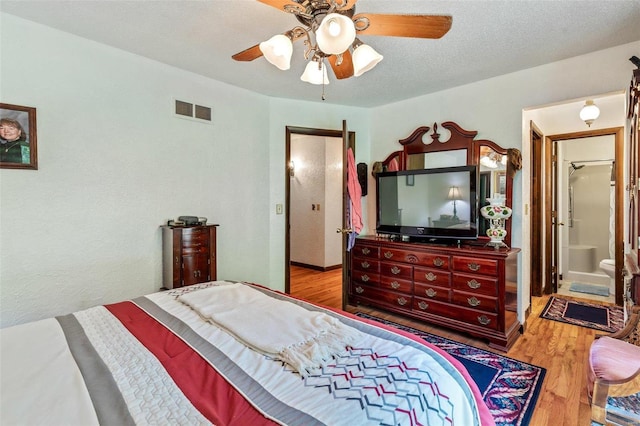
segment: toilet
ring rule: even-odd
[[[600,263],[599,265],[600,269],[604,272],[611,278],[615,278],[615,260],[613,259],[603,259]]]

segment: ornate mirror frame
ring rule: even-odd
[[[447,164],[449,166],[462,165],[475,165],[482,167],[481,159],[493,157],[492,161],[500,164],[505,173],[496,172],[489,175],[485,172],[479,171],[480,185],[478,199],[479,236],[477,241],[488,242],[489,238],[483,235],[487,225],[486,220],[479,214],[479,209],[487,204],[485,198],[491,197],[495,190],[504,188],[505,205],[512,208],[513,192],[513,179],[517,171],[521,169],[522,161],[520,150],[513,148],[503,148],[494,142],[486,139],[474,140],[479,131],[470,131],[464,129],[454,122],[449,121],[441,123],[441,127],[449,130],[451,134],[448,140],[441,141],[437,123],[433,125],[433,131],[430,136],[432,140],[429,144],[423,142],[425,136],[430,132],[432,128],[428,126],[418,127],[409,137],[399,140],[404,149],[392,153],[383,161],[374,163],[372,171],[374,175],[380,171],[405,170],[419,168],[430,168],[427,154],[439,153],[448,154],[457,154],[458,158],[466,157],[466,164]],[[511,220],[507,220],[506,226],[507,234],[505,241],[506,245],[511,246]],[[443,167],[447,165],[438,164],[431,167]]]

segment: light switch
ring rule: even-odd
[[[276,204],[276,214],[280,215],[283,214],[283,204]]]

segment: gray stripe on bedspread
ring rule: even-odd
[[[80,370],[87,388],[99,421],[100,425],[134,425],[135,423],[119,390],[109,370],[90,342],[83,329],[73,314],[55,317],[61,326],[71,352]]]
[[[137,305],[163,324],[195,349],[217,369],[226,378],[260,410],[276,421],[288,425],[323,425],[320,421],[307,413],[298,410],[282,402],[264,388],[216,347],[199,335],[181,320],[167,312],[145,297],[141,297],[133,300]]]

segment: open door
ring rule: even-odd
[[[341,130],[336,130],[286,126],[286,146],[285,151],[286,155],[284,167],[285,175],[285,206],[284,210],[285,218],[285,293],[291,293],[291,277],[290,270],[292,246],[292,238],[291,225],[292,215],[296,214],[291,208],[291,172],[290,168],[292,157],[292,141],[302,136],[316,140],[336,139],[340,139],[339,143],[342,145],[342,178],[339,184],[342,187],[338,189],[341,193],[342,201],[341,205],[342,229],[346,228],[347,189],[346,185],[347,179],[347,159],[346,152],[349,147],[355,151],[355,133],[348,133],[345,120]],[[342,239],[342,268],[343,282],[348,273],[349,258],[344,254],[346,250],[346,233]],[[342,305],[346,302],[343,294],[342,301]],[[344,293],[344,282],[342,288],[342,293]],[[334,232],[330,230],[327,232]]]

